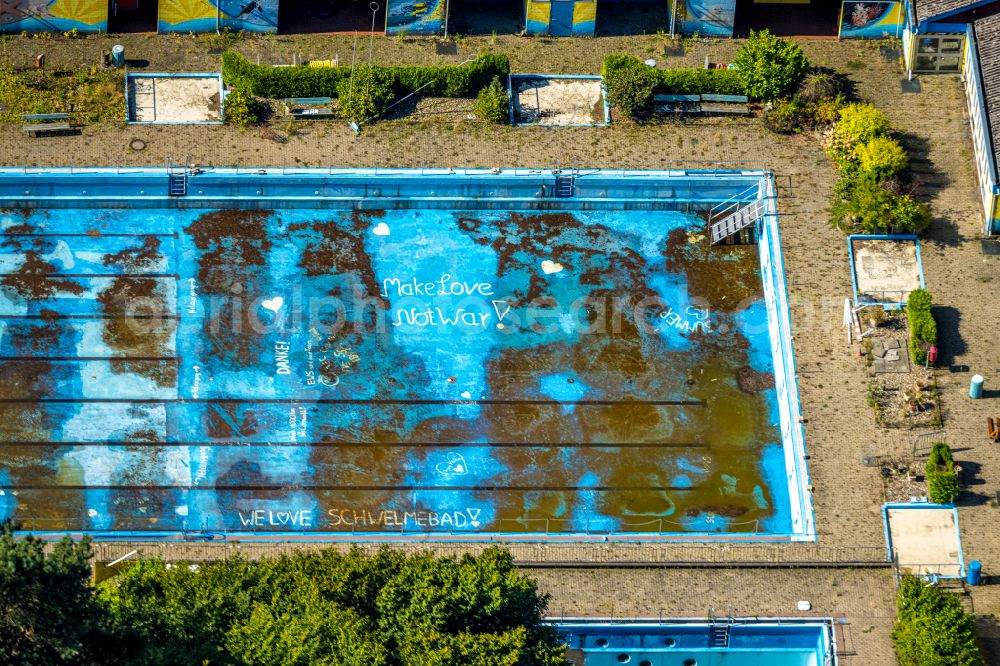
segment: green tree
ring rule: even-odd
[[[962,610],[960,601],[954,594],[943,591],[916,578],[908,576],[902,579],[898,604],[898,620],[892,635],[900,666],[980,666],[984,663],[976,641],[974,620]]]
[[[333,664],[348,666],[553,666],[565,664],[559,635],[542,621],[548,599],[531,582],[518,573],[508,552],[492,548],[480,555],[453,559],[423,555],[408,557],[385,550],[369,557],[356,550],[344,555],[331,551],[253,562],[236,559],[202,565],[197,571],[183,565],[168,567],[160,562],[142,562],[103,584],[101,594],[115,619],[115,626],[130,654],[125,664],[256,664],[282,666]]]
[[[623,116],[633,120],[639,120],[649,117],[653,110],[653,96],[658,80],[656,72],[641,62],[613,68],[606,68],[605,83],[607,88],[609,101],[618,109]]]
[[[473,108],[475,115],[481,119],[500,124],[506,124],[509,120],[509,111],[507,90],[498,77],[494,77],[491,83],[481,89],[478,94]]]
[[[793,42],[776,37],[767,30],[751,32],[749,37],[737,54],[734,60],[747,95],[752,98],[768,101],[790,94],[797,88],[810,67],[809,62],[799,46]]]
[[[84,665],[113,662],[113,641],[107,641],[103,629],[107,617],[102,607],[96,600],[89,582],[91,549],[87,540],[75,543],[67,537],[56,544],[50,553],[46,554],[42,540],[33,537],[15,538],[12,525],[5,521],[0,529],[0,652],[6,665],[44,666],[60,664]]]

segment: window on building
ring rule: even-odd
[[[914,67],[914,71],[932,73],[938,72],[947,73],[956,73],[960,71],[962,55],[964,48],[964,35],[923,35],[918,37]]]

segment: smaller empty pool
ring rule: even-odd
[[[634,623],[612,624],[600,622],[558,623],[558,628],[568,645],[567,659],[575,666],[616,666],[622,664],[633,666],[814,666],[836,665],[837,661],[832,621],[819,618],[806,620],[773,618],[761,620],[736,620],[708,623],[703,620],[681,620],[664,623]]]

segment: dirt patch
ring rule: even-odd
[[[153,268],[162,257],[159,251],[161,244],[160,239],[154,236],[146,236],[141,248],[128,248],[112,254],[105,254],[102,260],[103,264],[117,266],[125,270],[137,272]]]
[[[756,371],[747,365],[737,370],[737,383],[741,391],[751,394],[769,390],[775,387],[775,379],[773,373],[767,373]]]
[[[0,284],[8,287],[24,298],[31,300],[42,300],[50,298],[58,292],[65,292],[77,295],[81,294],[85,291],[84,287],[71,280],[55,278],[51,275],[58,272],[54,265],[42,259],[36,251],[32,250],[24,253],[24,261],[16,272],[4,276]]]
[[[664,250],[667,269],[676,272],[684,272],[687,276],[689,295],[702,299],[715,311],[735,312],[745,308],[749,301],[763,297],[763,289],[759,268],[759,261],[755,245],[711,246],[705,234],[695,230],[680,228],[670,231]]]

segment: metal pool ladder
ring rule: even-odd
[[[169,174],[168,181],[168,190],[169,196],[185,196],[187,192],[187,176],[184,172],[179,174]]]
[[[557,175],[555,185],[556,193],[556,197],[561,198],[570,198],[574,196],[575,192],[575,177],[572,175]]]
[[[710,628],[709,646],[713,648],[728,648],[729,644],[729,636],[730,628],[729,624],[712,624]]]

